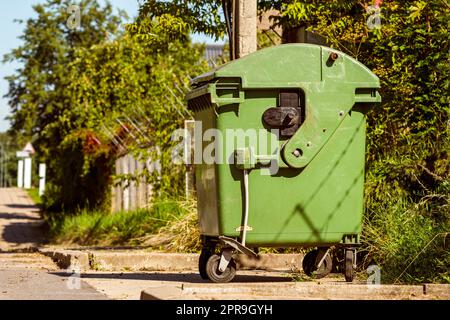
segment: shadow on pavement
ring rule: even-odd
[[[41,220],[41,218],[37,217],[30,216],[26,214],[8,213],[0,213],[0,219],[13,220],[17,220],[21,219],[26,220]]]
[[[4,204],[5,208],[6,207],[17,209],[32,209],[39,210],[39,207],[33,204]]]
[[[1,241],[7,245],[30,244],[35,244],[35,245],[43,243],[45,239],[43,235],[44,225],[43,221],[29,222],[11,223],[6,225],[3,229],[1,236]]]
[[[134,273],[82,273],[80,278],[91,279],[107,279],[130,280],[166,281],[171,282],[207,283],[211,283],[210,281],[201,279],[199,273],[151,273],[138,272]],[[261,282],[290,282],[293,280],[288,276],[278,276],[256,275],[241,275],[237,274],[232,283]],[[67,277],[67,273],[61,272],[55,272],[51,274]]]

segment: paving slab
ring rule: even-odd
[[[146,271],[136,272],[113,272],[91,271],[81,273],[82,280],[99,291],[106,294],[110,299],[131,300],[139,300],[142,291],[150,288],[159,294],[166,292],[165,296],[173,294],[178,295],[177,288],[182,288],[184,283],[201,284],[209,282],[202,279],[197,272],[187,271],[171,272],[165,271],[150,272]],[[240,271],[234,280],[234,283],[263,283],[267,285],[276,282],[288,283],[292,281],[291,277],[284,273],[280,272],[254,271]]]

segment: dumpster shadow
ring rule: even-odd
[[[170,273],[158,273],[155,271],[147,272],[115,273],[99,272],[81,273],[81,279],[88,279],[133,280],[176,282],[199,283],[211,283],[210,281],[202,279],[198,273],[178,273],[174,272]],[[276,282],[291,282],[292,278],[287,275],[283,276],[258,275],[247,275],[245,274],[241,275],[237,274],[231,283],[253,283]],[[60,272],[52,272],[51,274],[63,277],[66,277],[72,273]]]
[[[297,205],[294,210],[293,214],[291,214],[291,218],[291,220],[294,215],[299,214],[303,219],[309,228],[311,232],[311,238],[315,237],[315,238],[317,242],[321,242],[321,230],[318,229],[313,223],[309,217],[306,213],[302,205]]]
[[[323,228],[326,228],[329,222],[334,216],[345,200],[350,193],[351,189],[356,185],[358,181],[364,174],[364,170],[361,170],[359,174],[355,177],[352,183],[345,191],[343,195],[336,204],[336,206],[331,210],[327,216],[327,220],[323,223]],[[319,230],[313,223],[301,205],[297,205],[291,217],[298,213],[303,219],[310,229],[312,234],[319,243],[322,240],[320,236],[322,230]],[[352,230],[355,232],[358,230]]]
[[[337,203],[335,207],[332,209],[328,215],[328,217],[327,222],[331,220],[336,213],[336,210],[341,207],[342,204],[348,195],[350,194],[350,190],[355,186],[360,178],[364,176],[364,169],[362,169],[359,173],[354,179],[351,185],[347,188],[342,197]],[[354,230],[355,233],[358,230]]]
[[[322,230],[318,227],[314,226],[305,209],[315,198],[319,193],[322,187],[324,186],[334,170],[340,163],[348,151],[348,149],[354,141],[356,137],[362,129],[365,123],[365,117],[363,117],[359,123],[350,139],[348,140],[347,144],[331,167],[331,168],[324,176],[322,180],[311,194],[311,196],[302,204],[298,204],[293,211],[286,220],[282,227],[278,233],[275,237],[275,239],[279,239],[280,236],[285,228],[296,215],[300,215],[305,222],[311,230],[312,236],[316,237],[318,243],[322,241],[320,235]],[[340,207],[360,177],[364,175],[364,167],[357,175],[353,182],[347,189],[344,193],[343,197],[339,200],[335,207],[328,215],[327,222],[331,220],[336,212],[336,209]],[[323,227],[326,227],[327,223],[324,223]],[[335,129],[339,131],[339,128]]]

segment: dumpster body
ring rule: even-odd
[[[374,103],[380,102],[378,78],[363,65],[349,56],[327,47],[305,44],[290,44],[265,49],[227,64],[193,80],[194,89],[187,95],[188,105],[195,115],[196,128],[195,153],[202,156],[195,169],[198,200],[199,224],[205,247],[203,260],[209,260],[217,243],[251,255],[250,248],[262,246],[269,247],[311,246],[321,248],[336,246],[348,248],[346,259],[354,259],[362,224],[365,154],[365,115]],[[316,251],[313,260],[328,261],[329,249]],[[227,258],[223,255],[216,263],[228,264]]]

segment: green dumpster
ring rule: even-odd
[[[236,274],[235,253],[258,257],[257,247],[315,247],[304,258],[302,264],[305,272],[316,277],[326,276],[332,269],[332,264],[342,260],[336,267],[344,272],[347,281],[352,281],[362,220],[365,155],[365,115],[374,104],[380,102],[379,79],[366,67],[346,54],[327,47],[308,44],[286,44],[262,50],[222,66],[193,80],[193,89],[187,96],[188,106],[195,114],[195,172],[198,201],[198,212],[203,248],[199,261],[200,276],[215,282],[230,282]]]

